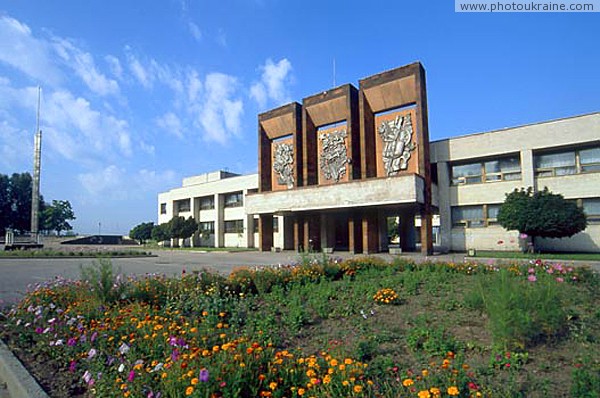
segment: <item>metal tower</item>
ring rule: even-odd
[[[34,139],[34,166],[33,175],[32,198],[31,221],[31,230],[32,238],[39,244],[39,212],[40,184],[41,162],[41,152],[42,132],[40,129],[40,111],[41,91],[41,87],[38,87],[38,99],[36,123],[36,131]]]

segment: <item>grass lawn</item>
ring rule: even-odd
[[[585,267],[572,268],[542,263],[498,267],[466,263],[452,264],[415,264],[402,259],[390,265],[372,257],[341,262],[305,256],[297,266],[235,270],[229,277],[203,272],[172,279],[161,276],[125,280],[114,274],[107,260],[84,272],[84,281],[57,280],[32,292],[2,319],[0,334],[54,397],[187,397],[479,397],[600,397],[600,277]]]
[[[568,252],[562,253],[537,253],[535,254],[509,251],[480,251],[478,250],[475,257],[486,258],[495,258],[518,259],[528,259],[565,260],[588,261],[600,261],[600,253],[572,253]]]

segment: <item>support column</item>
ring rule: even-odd
[[[399,226],[400,246],[403,252],[406,251],[414,251],[416,247],[415,236],[415,214],[411,211],[409,212],[404,212],[400,215]]]
[[[223,196],[219,194],[215,194],[214,197],[215,214],[214,233],[214,246],[218,248],[224,246],[224,200]]]
[[[299,252],[305,251],[304,240],[304,221],[302,216],[296,214],[293,221],[293,230],[294,248]]]
[[[526,188],[530,186],[534,188],[534,191],[538,191],[537,190],[535,175],[535,167],[533,157],[533,153],[531,149],[527,150],[523,150],[520,152],[521,162],[521,171],[523,184]]]
[[[259,217],[259,250],[263,252],[266,251],[270,251],[273,246],[273,214],[261,214]]]
[[[432,222],[432,217],[430,209],[424,208],[421,212],[421,254],[425,256],[433,254],[433,245]]]
[[[452,230],[451,209],[450,186],[450,172],[448,162],[437,162],[438,184],[438,206],[440,218],[440,228],[441,246],[448,250],[452,250]]]
[[[309,215],[304,218],[304,245],[305,251],[317,251],[321,249],[320,230],[320,219],[318,215]]]
[[[378,226],[377,213],[370,211],[365,211],[362,215],[362,229],[363,253],[368,254],[372,254],[378,252],[378,234],[379,230]]]
[[[362,242],[363,244],[362,235],[362,223],[359,215],[355,213],[351,213],[348,220],[349,238],[349,252],[352,254],[358,253],[362,253]]]

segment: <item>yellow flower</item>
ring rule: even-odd
[[[440,389],[436,387],[431,387],[429,391],[430,391],[434,398],[442,397],[441,396],[441,391]]]
[[[185,392],[185,395],[188,396],[192,394],[194,390],[195,389],[191,386],[187,387],[187,388]]]
[[[276,382],[272,382],[269,384],[269,388],[272,390],[275,390],[276,389],[278,384]]]
[[[345,386],[348,386],[349,384],[350,383],[346,380],[345,380],[341,383]]]
[[[329,384],[331,381],[331,376],[329,375],[325,375],[323,379],[323,383],[325,384]]]
[[[353,360],[349,358],[346,358],[344,361],[345,364],[347,365],[351,365],[353,362]]]
[[[356,385],[353,387],[353,391],[356,393],[360,393],[362,390],[363,389],[362,386],[358,385]]]
[[[299,388],[297,392],[299,396],[303,396],[305,393],[307,391],[303,388]]]
[[[427,377],[429,375],[429,371],[427,369],[423,369],[422,371],[422,375],[425,377]]]
[[[423,391],[419,391],[418,396],[420,398],[430,398],[431,396],[430,392],[427,390],[421,390]]]
[[[191,380],[191,384],[194,385],[198,384],[199,380],[198,378],[194,378],[192,379]]]
[[[459,391],[457,387],[456,386],[452,386],[447,389],[447,393],[452,396],[457,396],[459,395]]]
[[[402,384],[406,387],[410,386],[414,384],[414,382],[411,378],[403,380]]]
[[[330,364],[332,367],[336,367],[338,365],[338,361],[336,359],[332,359],[330,363]]]

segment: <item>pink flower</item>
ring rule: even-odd
[[[560,283],[564,282],[564,279],[562,277],[558,277],[557,276],[556,281]]]
[[[532,282],[536,282],[537,279],[535,275],[531,274],[533,275],[529,275],[527,279],[528,279],[528,281]]]
[[[71,361],[69,365],[69,372],[74,373],[76,369],[76,363],[75,361]]]
[[[528,271],[529,274],[533,274],[535,273],[535,269],[533,268],[529,268]]]
[[[135,378],[135,371],[131,370],[129,374],[127,379],[129,382],[133,382]]]

